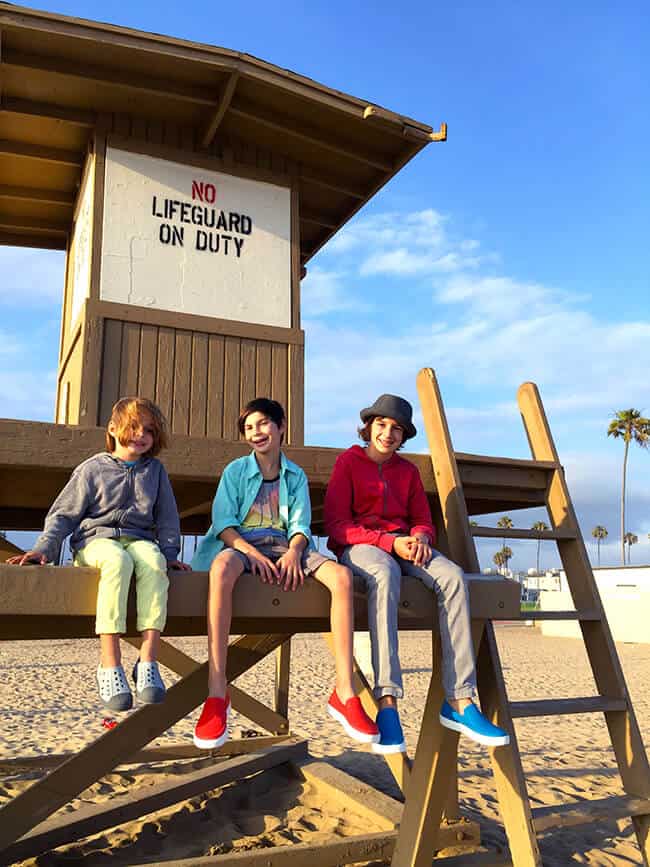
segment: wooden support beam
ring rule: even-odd
[[[469,523],[462,483],[443,406],[441,394],[433,370],[424,367],[417,376],[417,388],[425,425],[433,469],[448,537],[451,559],[460,565],[467,572],[480,573],[480,567],[473,542],[469,533]]]
[[[348,808],[370,822],[379,826],[384,830],[392,830],[398,826],[402,817],[403,805],[394,799],[328,763],[310,759],[299,765],[297,769],[304,778],[318,789],[338,800],[343,808]],[[438,845],[440,849],[450,847],[463,848],[473,848],[480,845],[480,828],[478,823],[462,819],[460,821],[443,823],[439,830]],[[447,862],[441,861],[442,867]]]
[[[2,184],[0,187],[0,199],[8,199],[20,201],[35,202],[41,204],[48,204],[63,205],[71,208],[74,202],[74,193],[65,191],[43,189]]]
[[[492,623],[487,623],[477,657],[477,681],[482,711],[492,722],[508,731],[510,738],[510,745],[490,751],[499,805],[514,863],[519,867],[540,867],[542,862],[533,824],[529,799],[515,731],[510,713],[504,678]]]
[[[341,193],[357,200],[364,200],[368,196],[365,192],[354,188],[347,183],[340,180],[318,174],[315,169],[310,170],[305,164],[301,164],[301,169],[299,177],[301,184],[307,184],[317,186],[337,192]]]
[[[343,838],[333,836],[330,840],[317,843],[304,843],[234,852],[222,855],[191,858],[164,862],[165,867],[304,867],[307,863],[311,867],[337,867],[341,865],[372,861],[373,865],[388,863],[395,846],[395,832],[386,832]],[[438,867],[512,867],[512,862],[505,854],[483,851],[436,859],[432,863]]]
[[[317,843],[293,843],[289,845],[235,852],[214,856],[197,857],[163,862],[166,867],[304,867],[307,863],[311,867],[333,867],[360,862],[374,861],[385,862],[391,857],[396,834],[393,830],[372,834],[350,837],[341,837],[333,836],[327,841],[321,840]],[[448,867],[443,862],[440,867]]]
[[[386,173],[393,173],[394,169],[393,163],[383,158],[361,151],[352,150],[350,146],[344,147],[327,139],[319,130],[300,125],[295,118],[276,115],[271,116],[259,106],[253,106],[238,100],[236,104],[231,104],[229,112],[233,116],[304,143],[372,167]]]
[[[201,147],[208,148],[213,140],[233,97],[239,79],[239,75],[236,71],[231,73],[228,79],[224,85],[218,99],[217,106],[207,123],[204,131],[201,137]]]
[[[134,794],[114,797],[105,803],[87,805],[43,823],[0,853],[0,859],[21,860],[111,828],[228,784],[234,781],[285,763],[299,761],[307,756],[307,741],[297,739],[246,755],[240,756],[175,777],[169,782],[142,789],[136,787]]]
[[[135,75],[131,72],[119,72],[112,68],[79,63],[41,55],[33,55],[12,50],[7,52],[2,64],[18,71],[50,73],[100,84],[104,83],[145,94],[162,98],[175,99],[200,105],[214,105],[214,94],[201,87],[182,84],[176,81],[157,78],[153,76]]]
[[[548,699],[510,702],[510,711],[513,718],[522,718],[604,712],[602,713],[623,712],[628,708],[624,699],[601,696],[582,697],[559,699]]]
[[[133,713],[115,728],[109,731],[43,779],[37,782],[0,808],[0,852],[104,775],[188,714],[204,700],[207,694],[207,662],[167,690],[166,701],[159,705],[145,705]],[[228,649],[227,677],[230,682],[253,666],[286,640],[286,634],[268,634],[260,636],[241,636]]]
[[[29,117],[39,117],[51,120],[60,121],[72,125],[88,128],[92,128],[96,125],[97,112],[48,103],[6,96],[2,102],[2,111]]]
[[[36,160],[74,167],[80,169],[83,157],[80,152],[64,149],[7,140],[3,138],[0,142],[0,154],[3,155]]]
[[[617,795],[599,799],[592,799],[534,808],[532,812],[534,825],[537,832],[541,833],[557,827],[564,828],[577,826],[599,822],[614,821],[631,817],[640,817],[650,815],[650,800],[628,795]]]
[[[237,687],[231,683],[229,690],[232,708],[274,735],[286,735],[288,731],[288,721],[285,715],[281,715]],[[187,676],[202,665],[163,639],[161,638],[158,657],[160,662],[171,670],[182,676]],[[126,637],[125,640],[133,646],[139,649],[143,640],[139,637]]]
[[[547,540],[551,541],[564,540],[575,538],[575,534],[566,530],[554,530],[538,531],[530,529],[518,528],[513,528],[505,529],[496,527],[476,526],[470,526],[470,532],[473,537],[490,538],[499,538],[535,540]]]
[[[286,720],[288,725],[288,719],[291,650],[291,641],[290,639],[285,642],[276,650],[275,659],[275,669],[274,700],[276,713]]]
[[[456,774],[458,734],[442,727],[439,721],[439,713],[444,694],[438,671],[434,672],[431,678],[415,755],[406,793],[405,804],[394,854],[391,863],[392,867],[430,867],[434,851],[439,847],[438,839],[442,816],[448,795],[450,778]],[[434,653],[440,656],[439,637],[434,634],[433,639]]]
[[[116,767],[138,764],[169,761],[180,761],[192,759],[221,759],[233,756],[248,754],[287,742],[289,735],[261,736],[231,739],[221,747],[214,750],[204,750],[186,742],[144,749],[136,751]],[[0,771],[31,768],[44,770],[59,766],[74,756],[75,752],[14,757],[9,759],[0,757]]]
[[[385,794],[326,762],[310,760],[298,764],[297,769],[302,778],[327,795],[335,798],[342,808],[346,808],[377,825],[383,830],[391,830],[397,828],[401,820],[403,808],[402,804]]]
[[[340,221],[338,221],[333,218],[329,218],[307,212],[302,208],[300,212],[300,221],[316,225],[330,229],[335,229],[340,225]]]
[[[71,228],[71,223],[67,221],[63,221],[34,217],[30,217],[0,212],[0,229],[9,232],[28,232],[38,234],[46,234],[67,235]]]
[[[40,234],[24,234],[0,231],[0,245],[5,246],[39,248],[44,249],[65,250],[67,246],[67,238],[58,234],[47,236]],[[35,520],[29,520],[26,511],[22,520],[18,513],[16,517],[19,523],[13,523],[15,510],[11,510],[11,516],[2,517],[3,510],[0,508],[0,524],[8,529],[35,529],[43,525],[44,513],[39,513]]]

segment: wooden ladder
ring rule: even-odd
[[[535,619],[578,620],[599,694],[587,697],[512,702],[508,699],[492,622],[486,622],[477,652],[478,689],[483,710],[493,721],[511,733],[510,745],[490,751],[499,803],[514,867],[530,867],[542,864],[536,834],[554,825],[580,823],[602,818],[631,816],[644,865],[650,865],[650,769],[615,646],[609,628],[538,389],[532,382],[519,387],[518,402],[532,453],[531,469],[546,473],[545,503],[553,529],[548,531],[507,530],[510,538],[553,539],[557,545],[576,611],[540,612]],[[513,722],[515,718],[584,713],[603,712],[626,795],[564,806],[531,810]],[[451,558],[469,572],[481,571],[473,537],[503,536],[503,531],[494,528],[470,526],[465,495],[435,374],[429,367],[419,372],[417,383]],[[394,864],[415,865],[428,863],[416,832],[399,836]],[[490,464],[498,469],[499,462],[506,463],[506,459],[493,458]],[[404,820],[408,813],[408,792]]]

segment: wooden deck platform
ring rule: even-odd
[[[0,638],[4,640],[45,639],[94,636],[98,571],[92,568],[0,565]],[[297,629],[302,632],[329,632],[329,591],[316,581],[308,579],[300,590],[288,593],[276,586],[264,584],[255,576],[246,573],[237,583],[233,600],[232,634],[294,633]],[[207,634],[206,620],[208,577],[206,572],[173,572],[171,576],[165,637]],[[518,618],[520,611],[520,588],[517,582],[494,576],[470,575],[469,580],[471,618],[501,620]],[[400,607],[399,626],[402,630],[431,630],[437,622],[436,597],[415,578],[404,578]],[[363,594],[355,594],[355,623],[358,630],[367,629],[367,607]],[[127,627],[128,635],[136,635],[134,597],[132,586]]]
[[[104,448],[104,429],[4,419],[0,419],[0,528],[8,530],[39,530],[42,526],[47,510],[77,464]],[[203,534],[209,524],[210,505],[221,473],[228,462],[250,451],[244,442],[176,435],[171,446],[162,457],[171,478],[182,519],[183,533]],[[538,462],[455,453],[470,515],[543,505],[548,476]],[[304,469],[310,482],[314,519],[312,526],[314,533],[324,534],[321,522],[322,504],[327,483],[340,449],[317,447],[288,447],[285,454]],[[405,457],[418,467],[431,503],[437,526],[443,527],[430,455],[405,453]]]

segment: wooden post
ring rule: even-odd
[[[288,727],[289,685],[290,677],[291,639],[289,639],[278,647],[275,654],[275,711],[287,721],[287,729]]]
[[[442,727],[439,721],[439,713],[444,694],[435,659],[440,653],[438,632],[432,634],[434,664],[415,756],[409,780],[404,809],[394,854],[391,863],[392,867],[429,867],[435,850],[443,811],[449,790],[449,779],[456,774],[458,734]]]

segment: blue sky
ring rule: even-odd
[[[416,403],[415,376],[420,366],[434,366],[443,389],[454,444],[459,451],[527,457],[529,453],[515,404],[516,387],[525,379],[538,382],[588,543],[592,526],[604,523],[611,535],[601,550],[602,563],[618,563],[618,507],[622,446],[604,435],[613,411],[632,406],[650,413],[648,370],[650,359],[650,243],[650,164],[647,158],[650,20],[644,3],[412,3],[407,8],[391,3],[233,4],[132,2],[102,4],[103,20],[242,50],[437,127],[443,119],[449,126],[449,141],[427,147],[312,261],[303,288],[302,316],[307,339],[306,422],[308,444],[346,446],[353,441],[357,412],[385,390],[403,394]],[[0,416],[52,420],[63,255],[0,248]],[[632,449],[629,467],[628,528],[639,536],[632,562],[650,562],[650,452]],[[51,11],[85,17],[93,7],[72,0],[49,5]],[[533,566],[534,548],[515,545],[514,568]],[[542,514],[512,514],[517,526],[527,526]],[[556,565],[555,549],[546,544],[542,564]],[[482,565],[489,565],[491,546],[483,544]],[[426,449],[421,436],[413,448]]]

